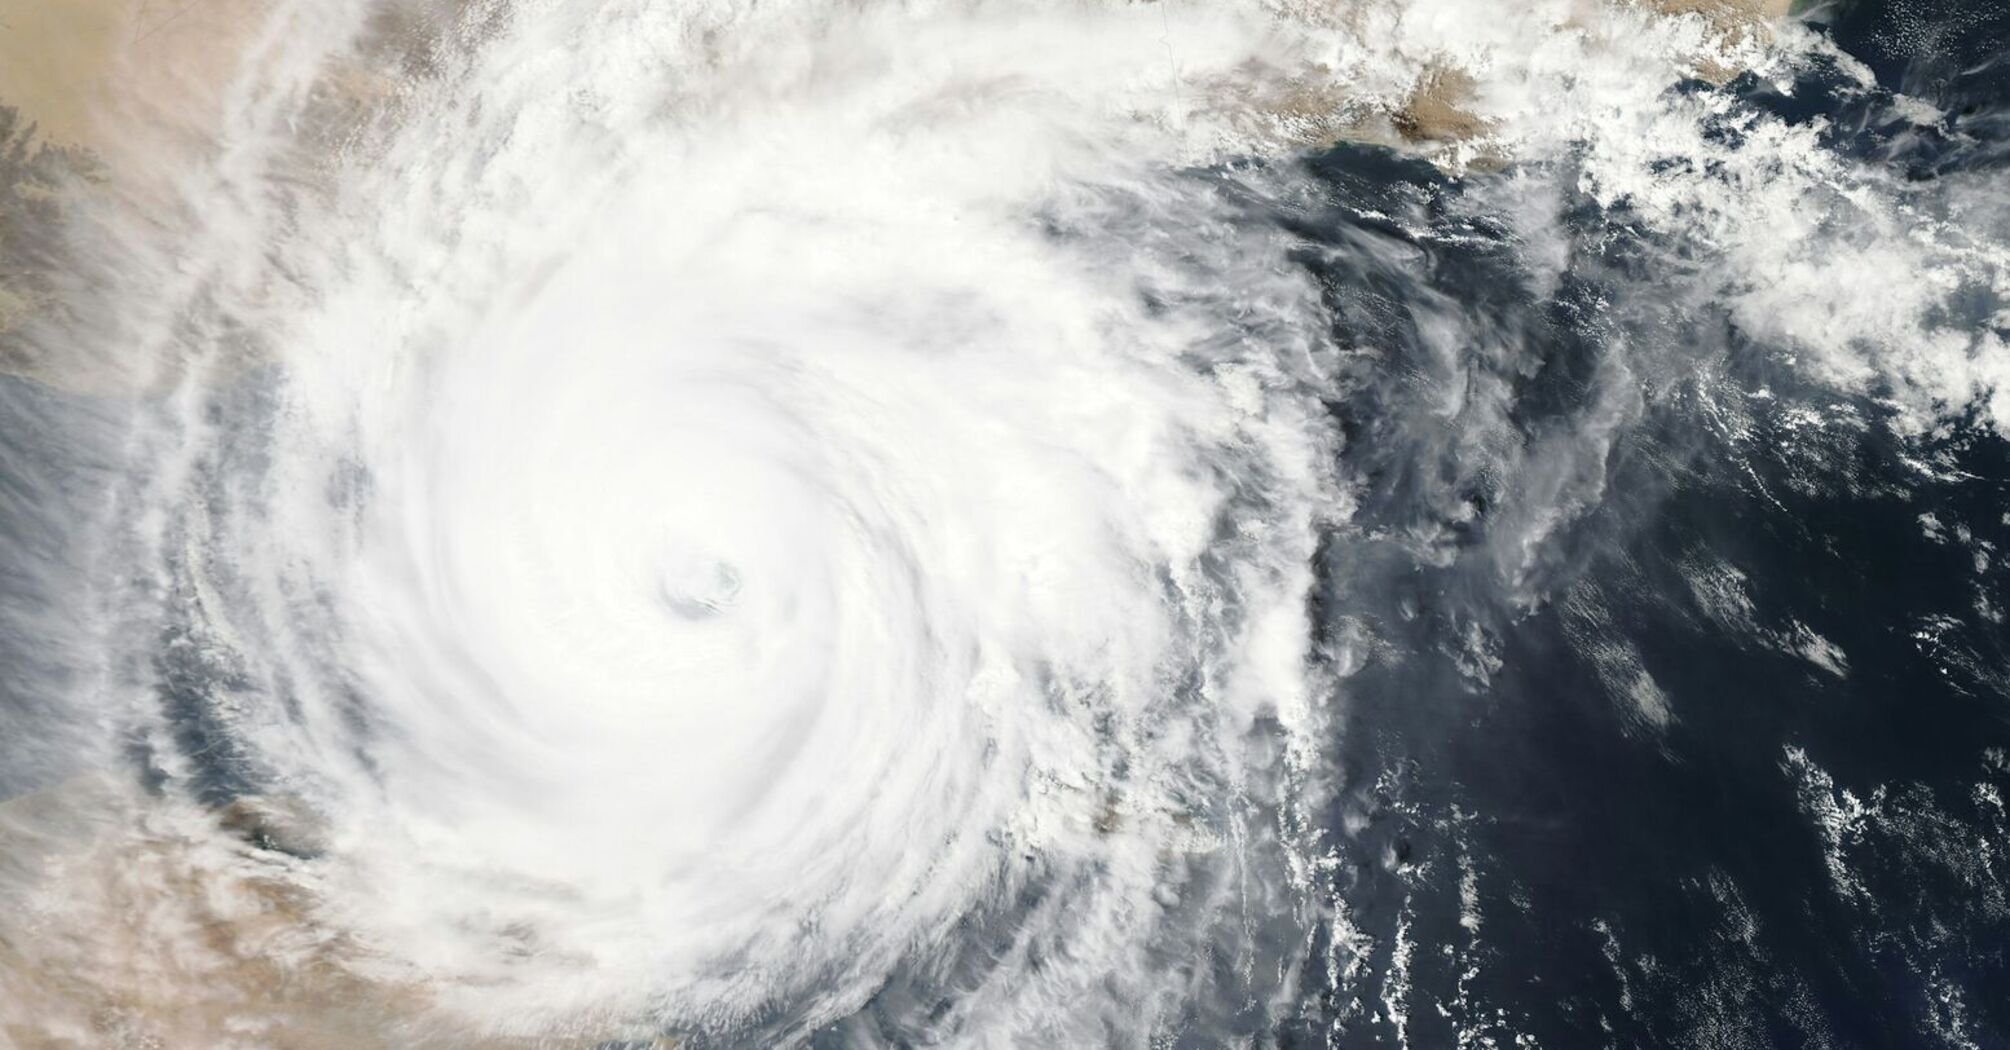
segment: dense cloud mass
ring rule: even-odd
[[[242,0],[167,14],[121,0],[0,4],[14,34],[0,54],[0,656],[0,1034],[27,1047],[1990,1046],[2010,1037],[2004,790],[2010,789],[1999,543],[2010,543],[2010,231],[2001,17],[1904,3],[1801,10],[1730,0],[747,3],[742,0]]]

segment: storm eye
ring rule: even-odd
[[[691,620],[711,619],[737,603],[743,583],[737,568],[726,561],[701,553],[680,552],[666,559],[658,575],[659,594],[663,602],[674,615]]]

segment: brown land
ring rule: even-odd
[[[147,137],[139,121],[171,118],[171,122],[200,128],[212,120],[220,95],[267,11],[266,0],[0,0],[0,104],[15,106],[37,125],[43,141],[88,148],[114,159],[136,138]]]
[[[0,959],[0,1045],[28,1050],[394,1050],[579,1050],[638,1035],[606,1030],[535,1038],[486,1036],[439,1016],[425,982],[369,974],[396,971],[320,918],[317,902],[287,848],[309,844],[297,805],[269,800],[243,800],[217,814],[144,795],[107,777],[86,775],[0,806]]]
[[[0,369],[76,393],[122,395],[172,382],[187,362],[170,354],[148,355],[132,335],[111,330],[125,302],[95,301],[136,278],[122,253],[144,242],[143,252],[166,257],[202,223],[204,207],[191,204],[185,187],[207,185],[202,170],[219,156],[229,91],[254,60],[274,12],[273,0],[0,0]],[[397,98],[402,80],[435,72],[439,50],[455,37],[472,0],[380,0],[355,52],[330,61],[292,122],[297,139],[269,176],[280,193],[313,193],[335,148],[346,143]],[[130,243],[78,232],[79,219],[103,220],[140,239]],[[140,277],[144,289],[160,282]]]
[[[1668,14],[1700,14],[1722,24],[1745,22],[1783,17],[1788,14],[1793,0],[1653,0],[1653,6]]]
[[[147,363],[110,352],[69,323],[85,306],[64,289],[93,285],[69,235],[78,214],[124,212],[164,222],[175,180],[213,144],[226,90],[265,19],[267,0],[0,0],[0,369],[29,376],[68,390],[107,393],[128,390],[152,373]]]

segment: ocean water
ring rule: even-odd
[[[1444,564],[1421,569],[1400,553],[1369,565],[1343,541],[1328,548],[1337,606],[1380,628],[1401,621],[1397,658],[1373,661],[1349,681],[1344,788],[1334,814],[1351,863],[1339,881],[1361,939],[1357,979],[1322,1001],[1324,1015],[1350,1018],[1342,1045],[1745,1046],[1992,1046],[2007,1038],[2004,885],[2003,639],[1995,551],[2004,541],[2005,445],[1972,416],[1912,439],[1894,439],[1884,397],[1841,397],[1780,367],[1783,349],[1709,309],[1677,321],[1677,340],[1711,364],[1640,415],[1601,465],[1603,491],[1543,560],[1537,600],[1500,588],[1482,513]],[[1524,439],[1579,440],[1614,343],[1669,331],[1664,316],[1614,324],[1612,303],[1654,308],[1671,293],[1633,232],[1588,208],[1564,293],[1543,299],[1486,292],[1512,282],[1513,247],[1448,223],[1406,242],[1424,250],[1423,282],[1517,333],[1512,427]],[[1950,175],[1999,179],[2004,17],[1997,9],[1860,5],[1827,23],[1840,45],[1872,66],[1887,89],[1923,92],[1977,130],[1952,136],[1893,129],[1875,101],[1838,98],[1819,74],[1787,91],[1746,80],[1729,85],[1748,103],[1792,121],[1830,121],[1831,147],[1927,184]],[[1415,529],[1416,459],[1407,451],[1389,463],[1370,451],[1369,530]],[[1341,216],[1403,182],[1446,192],[1426,170],[1341,183]],[[1344,302],[1352,289],[1412,287],[1351,259],[1321,274]],[[1976,287],[1955,311],[2001,331],[2001,299]],[[1389,406],[1378,399],[1355,421],[1372,435],[1390,432]],[[1523,496],[1484,481],[1487,510],[1510,513]],[[1322,160],[1352,175],[1364,166],[1344,152]]]
[[[2010,15],[1988,4],[1859,1],[1769,21],[1576,2],[692,4],[274,2],[203,120],[78,182],[79,158],[10,153],[6,248],[37,281],[0,403],[0,1038],[25,1046],[748,1047],[1989,1047],[2010,1044],[2010,673],[2003,622],[2010,473]]]

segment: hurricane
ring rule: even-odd
[[[1988,1047],[2010,1038],[2005,792],[2010,748],[2000,543],[2010,543],[2009,23],[1988,5],[1732,0],[214,0],[174,10],[140,0],[0,1],[0,839],[0,1042],[27,1047]]]

